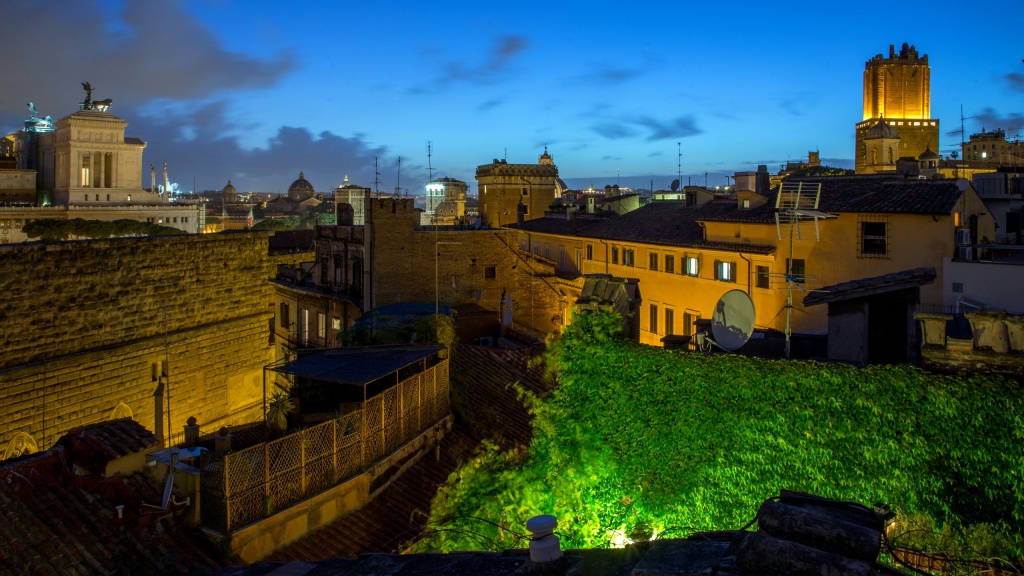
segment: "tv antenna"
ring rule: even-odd
[[[711,337],[705,332],[697,333],[697,342],[698,348],[709,353],[712,345],[728,352],[736,351],[748,341],[754,329],[756,314],[753,302],[748,294],[741,290],[736,289],[726,292],[718,301],[712,316]]]
[[[681,149],[681,142],[677,142],[677,181],[681,184],[681,156],[682,158]]]
[[[374,191],[374,195],[379,197],[380,172],[379,171],[379,157],[375,157],[375,172]]]
[[[433,181],[432,174],[432,142],[429,140],[427,144],[428,148],[428,182]]]
[[[792,291],[798,280],[793,274],[794,238],[802,241],[801,222],[810,220],[814,222],[815,241],[820,240],[819,219],[835,218],[835,216],[818,210],[820,198],[821,183],[801,182],[785,182],[780,185],[776,200],[775,217],[779,239],[783,240],[782,223],[788,224],[789,244],[785,277],[787,284],[785,339],[785,357],[789,358],[791,354],[791,339]]]
[[[396,198],[401,196],[400,180],[401,162],[401,156],[398,156],[397,163],[397,171],[395,193]]]

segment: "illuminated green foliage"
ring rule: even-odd
[[[1019,556],[1024,530],[1024,396],[1018,383],[999,378],[938,376],[907,366],[874,366],[862,369],[840,364],[768,360],[721,354],[712,356],[635,345],[609,336],[620,323],[606,312],[576,317],[561,339],[552,342],[546,360],[559,379],[552,396],[541,399],[522,394],[534,417],[534,439],[527,452],[502,452],[492,445],[458,469],[434,501],[431,516],[433,530],[418,549],[452,550],[515,546],[529,516],[554,513],[567,546],[603,547],[623,538],[646,539],[652,534],[680,537],[694,530],[736,529],[747,523],[763,500],[786,488],[865,503],[886,502],[904,514],[930,519],[935,529],[961,535],[983,525],[988,541],[1007,541]],[[503,525],[502,530],[477,518]]]

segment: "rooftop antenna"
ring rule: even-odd
[[[400,181],[401,161],[401,156],[398,156],[397,165],[397,171],[395,192],[395,196],[398,197],[401,195]]]
[[[776,199],[775,216],[779,240],[783,238],[781,229],[782,223],[788,223],[789,246],[785,277],[787,285],[785,340],[785,357],[789,358],[791,354],[791,338],[792,290],[798,282],[793,273],[794,237],[801,241],[800,222],[806,220],[814,220],[815,241],[820,240],[818,220],[832,218],[836,216],[818,210],[820,198],[821,183],[801,182],[782,182]]]
[[[504,155],[503,159],[507,162],[507,147],[508,146],[504,147]]]
[[[432,172],[432,142],[428,140],[428,181],[433,181]]]
[[[681,184],[681,142],[677,142],[677,179]]]
[[[375,196],[379,196],[380,173],[379,170],[379,157],[375,157],[375,173],[374,188],[374,192]]]

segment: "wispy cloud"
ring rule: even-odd
[[[480,104],[475,109],[480,112],[485,112],[504,104],[505,99],[490,99]]]
[[[692,116],[688,115],[666,120],[662,120],[647,116],[628,116],[617,119],[598,122],[591,125],[591,130],[604,138],[617,139],[640,137],[649,142],[670,139],[683,138],[700,134],[702,130],[697,126],[696,121]]]
[[[1018,73],[1009,73],[1004,76],[1004,78],[1011,90],[1018,92],[1024,92],[1024,74]]]
[[[975,115],[974,121],[989,130],[1002,129],[1006,132],[1008,136],[1012,136],[1024,127],[1024,117],[1021,113],[1013,112],[1003,116],[991,107],[987,107],[979,114]]]
[[[112,98],[116,106],[128,102],[141,103],[154,98],[180,99],[203,98],[235,89],[269,87],[297,67],[296,55],[283,49],[266,59],[230,51],[223,47],[217,34],[203,25],[183,9],[180,1],[120,3],[122,10],[111,23],[99,0],[55,0],[47,5],[45,21],[46,36],[53,41],[40,42],[39,28],[31,26],[4,26],[4,41],[17,46],[32,46],[31,50],[20,51],[17,58],[0,58],[0,77],[17,80],[0,82],[0,112],[24,113],[24,101],[33,100],[41,112],[58,114],[83,97],[79,83],[89,81],[95,88],[94,99]],[[29,0],[6,0],[3,6],[5,22],[33,22],[39,19],[40,4]],[[166,39],[166,30],[173,30],[177,39],[170,50]]]
[[[499,73],[505,72],[515,56],[527,49],[528,43],[527,39],[522,36],[510,35],[499,37],[496,44],[490,52],[482,62],[472,63],[449,61],[441,64],[441,72],[438,78],[425,85],[417,85],[407,91],[412,94],[420,94],[442,90],[461,83],[481,85],[491,84],[499,77]]]

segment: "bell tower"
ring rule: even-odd
[[[904,43],[897,54],[894,46],[890,44],[888,57],[878,54],[866,62],[863,77],[863,108],[862,121],[856,125],[855,169],[857,173],[872,172],[869,167],[881,163],[870,157],[871,152],[865,140],[870,130],[882,121],[897,132],[899,143],[894,159],[901,157],[919,157],[926,149],[939,150],[939,120],[931,118],[930,99],[930,68],[927,55],[920,55],[914,46]]]

